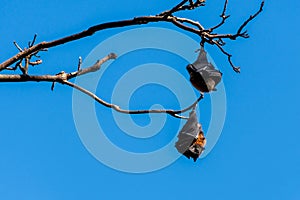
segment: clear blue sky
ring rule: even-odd
[[[276,199],[295,200],[300,199],[300,149],[299,145],[300,99],[298,77],[300,73],[299,48],[299,1],[293,0],[287,2],[267,1],[264,12],[246,28],[251,36],[248,40],[241,39],[228,44],[226,48],[234,55],[233,61],[242,67],[242,74],[236,74],[231,70],[224,56],[216,49],[211,47],[207,48],[214,61],[224,74],[224,86],[226,90],[227,102],[226,106],[227,114],[222,134],[213,150],[204,158],[195,163],[183,157],[163,169],[148,173],[135,174],[122,172],[108,167],[94,158],[82,143],[73,119],[72,104],[72,88],[56,84],[54,92],[50,91],[51,83],[0,83],[1,98],[0,103],[1,116],[0,141],[0,200],[96,199],[235,199]],[[150,2],[133,0],[125,1],[89,0],[79,3],[68,0],[39,1],[35,0],[22,1],[10,0],[2,0],[0,11],[0,63],[17,52],[12,42],[16,39],[22,47],[38,32],[38,41],[55,39],[78,31],[101,22],[130,18],[134,16],[155,14],[172,6],[172,2],[154,0]],[[62,70],[71,72],[76,68],[78,55],[86,58],[92,49],[110,36],[135,27],[102,31],[93,37],[51,49],[46,53],[41,53],[44,64],[31,70],[32,73],[54,74]],[[98,120],[104,127],[107,137],[121,148],[137,153],[153,151],[164,146],[175,136],[179,125],[178,119],[166,118],[167,122],[159,134],[147,139],[138,139],[124,134],[112,121],[111,111],[96,104]],[[103,77],[103,84],[98,86],[97,93],[106,100],[110,100],[113,83],[132,66],[156,62],[170,65],[187,77],[185,66],[194,60],[185,60],[162,52],[147,50],[139,52],[132,52],[114,62]],[[145,85],[133,94],[130,106],[135,108],[160,104],[166,107],[179,106],[171,91],[166,88],[155,85]],[[247,2],[231,0],[228,10],[231,16],[222,31],[233,31],[252,13],[257,10],[260,2],[256,0]],[[207,0],[207,7],[191,13],[186,16],[203,21],[203,26],[211,26],[219,21],[218,15],[222,9],[223,1],[219,0],[215,2]],[[201,119],[206,132],[211,114],[209,96],[200,103]],[[148,115],[132,117],[136,123],[143,126],[150,122]],[[158,23],[143,27],[163,27],[178,30],[175,26]],[[192,52],[196,49],[189,49],[183,45],[183,50]],[[196,40],[191,34],[180,31]],[[170,101],[160,97],[165,94]],[[108,46],[107,53],[112,49]]]

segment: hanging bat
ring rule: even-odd
[[[182,154],[188,158],[193,158],[194,162],[198,159],[202,152],[204,151],[206,142],[202,128],[202,127],[198,122],[197,115],[196,117],[196,112],[193,110],[190,114],[188,120],[179,133],[177,137],[178,137],[178,141],[176,142],[175,147],[177,148],[178,152]]]
[[[222,73],[218,70],[216,70],[214,66],[210,63],[208,62],[207,58],[206,53],[203,47],[201,47],[199,55],[197,59],[193,64],[189,64],[186,68],[189,73],[190,77],[190,81],[195,88],[201,92],[205,92],[207,93],[212,91],[216,91],[216,85],[220,82],[222,77]]]

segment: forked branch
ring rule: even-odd
[[[0,82],[53,82],[52,89],[53,91],[55,83],[60,83],[72,87],[89,96],[98,102],[106,107],[111,108],[121,113],[130,114],[135,114],[158,113],[165,113],[177,118],[187,119],[185,116],[178,115],[185,112],[191,109],[196,106],[199,101],[204,98],[203,94],[200,94],[200,97],[193,103],[189,106],[181,110],[163,109],[155,110],[157,109],[149,110],[126,110],[121,108],[117,105],[108,103],[99,97],[95,94],[86,89],[71,82],[69,80],[82,75],[98,71],[101,67],[101,65],[109,60],[117,58],[117,54],[111,53],[102,59],[97,61],[95,64],[87,68],[78,70],[70,73],[67,73],[63,71],[55,75],[45,75],[35,76],[23,74],[21,75],[6,75],[0,74]]]
[[[201,94],[199,98],[193,103],[189,106],[181,110],[163,109],[155,110],[157,109],[149,110],[126,110],[121,108],[117,105],[113,104],[111,104],[98,97],[98,96],[91,92],[73,83],[66,80],[62,82],[62,83],[67,85],[80,91],[85,94],[89,96],[99,103],[109,108],[111,108],[118,112],[126,114],[137,114],[156,113],[165,113],[177,118],[185,119],[189,119],[188,118],[180,115],[179,114],[183,113],[191,109],[196,106],[198,102],[202,99],[203,99],[203,94]]]
[[[12,65],[17,62],[29,56],[36,54],[40,51],[74,41],[79,40],[83,38],[91,36],[97,32],[107,29],[129,26],[145,24],[157,22],[166,22],[171,23],[180,28],[187,31],[195,34],[202,38],[202,41],[206,42],[209,44],[215,44],[212,40],[227,39],[235,40],[239,37],[245,38],[249,37],[247,33],[243,30],[247,24],[251,21],[262,11],[264,4],[262,1],[259,11],[249,17],[238,29],[237,34],[220,34],[212,33],[214,30],[224,24],[226,19],[229,17],[225,15],[228,2],[228,0],[225,1],[224,7],[223,11],[221,15],[222,19],[221,23],[213,27],[205,29],[199,22],[190,19],[180,18],[172,15],[175,13],[181,11],[188,10],[192,10],[205,5],[205,0],[198,0],[194,1],[190,0],[183,0],[177,5],[171,9],[154,16],[148,16],[136,17],[132,19],[112,22],[104,23],[89,27],[89,28],[81,32],[77,33],[55,40],[47,42],[42,42],[38,44],[34,45],[36,39],[36,35],[27,49],[22,49],[18,47],[20,52],[0,64],[0,71],[7,69]],[[187,23],[193,26],[184,25],[184,23]]]
[[[67,85],[78,90],[94,99],[101,104],[122,113],[131,114],[156,113],[166,113],[174,117],[181,118],[186,118],[179,115],[195,107],[199,101],[203,98],[202,94],[196,101],[186,108],[182,110],[174,110],[170,109],[162,110],[138,110],[134,111],[130,110],[125,110],[116,105],[108,103],[100,98],[95,94],[69,81],[69,80],[82,75],[94,72],[100,69],[101,65],[108,60],[115,59],[116,55],[112,53],[97,62],[92,66],[81,70],[82,59],[80,57],[76,71],[69,73],[63,71],[55,75],[29,75],[29,68],[43,63],[38,53],[42,51],[47,51],[47,49],[91,36],[96,33],[106,29],[131,26],[159,22],[163,22],[170,23],[181,29],[199,36],[200,45],[204,47],[204,44],[215,45],[219,48],[222,53],[227,56],[229,63],[235,72],[240,72],[240,67],[235,67],[231,59],[233,56],[224,49],[225,44],[225,40],[235,40],[240,37],[245,38],[250,37],[244,29],[248,24],[251,21],[261,13],[265,2],[262,2],[258,11],[253,15],[252,15],[240,25],[235,34],[225,33],[227,34],[214,33],[215,30],[224,25],[229,16],[226,12],[228,4],[228,0],[225,0],[222,12],[220,16],[222,20],[216,25],[207,29],[198,21],[186,18],[175,16],[176,12],[193,10],[200,7],[205,6],[205,0],[183,0],[169,10],[164,11],[156,15],[136,17],[130,19],[99,24],[77,33],[51,41],[46,42],[46,41],[35,44],[38,36],[35,34],[32,41],[28,42],[28,47],[22,49],[15,41],[14,44],[18,51],[15,55],[2,62],[0,65],[0,71],[9,70],[20,70],[22,74],[0,74],[0,82],[25,82],[29,81],[42,82],[52,82],[52,86],[51,89],[53,90],[56,83]],[[34,56],[39,59],[33,60]]]

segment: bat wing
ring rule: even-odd
[[[196,88],[197,89],[203,92],[208,92],[215,89],[215,86],[220,82],[222,77],[222,73],[218,70],[210,63],[208,62],[205,50],[204,51],[203,46],[200,51],[199,55],[197,59],[193,64],[189,64],[186,68],[188,71],[190,75],[190,79],[192,83]],[[209,84],[214,84],[210,86],[206,86]],[[213,79],[213,82],[209,81]]]
[[[199,133],[203,132],[202,131],[201,125],[199,125],[198,120],[196,114],[197,113],[193,110],[190,114],[189,118],[188,120],[179,133],[177,137],[178,137],[178,141],[176,142],[175,146],[179,153],[180,153],[184,155],[188,158],[192,157],[195,161],[196,161],[198,157],[199,157],[203,150],[203,149],[200,145],[195,143],[198,137]]]

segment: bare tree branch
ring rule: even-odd
[[[31,43],[30,41],[28,44],[29,47],[32,47],[34,44],[36,40],[37,36],[37,34],[35,34],[33,39]]]
[[[192,25],[197,27],[200,31],[204,30],[204,28],[200,23],[186,18],[174,17],[175,21],[176,21],[180,22],[185,23],[183,22],[188,23]]]
[[[116,59],[117,57],[117,55],[113,53],[110,53],[110,54],[102,59],[97,61],[94,65],[84,69],[80,69],[74,72],[69,73],[67,76],[67,80],[71,79],[77,76],[83,75],[88,73],[98,71],[103,63],[104,63],[111,59]]]
[[[16,41],[13,42],[17,49],[21,52],[24,50],[18,45]]]
[[[170,10],[163,12],[160,14],[158,15],[163,16],[169,16],[173,14],[173,13],[178,11],[182,9],[182,7],[185,3],[189,1],[192,2],[192,0],[184,0],[182,1]]]
[[[34,45],[34,43],[36,40],[36,34],[33,40],[27,49],[21,49],[16,45],[20,52],[14,56],[8,59],[0,64],[0,71],[7,69],[13,64],[22,59],[28,56],[36,55],[40,51],[67,43],[87,37],[91,36],[97,32],[107,29],[128,26],[145,24],[157,22],[169,22],[182,29],[188,31],[197,35],[201,37],[203,42],[207,42],[210,44],[215,44],[211,40],[218,39],[229,39],[234,40],[238,37],[242,37],[246,38],[249,37],[245,30],[243,33],[244,27],[259,14],[262,10],[264,3],[262,1],[259,11],[253,15],[250,16],[239,28],[236,34],[212,34],[211,32],[225,23],[226,18],[229,18],[225,14],[228,2],[227,0],[226,1],[221,16],[223,19],[220,24],[214,27],[206,29],[198,22],[194,21],[190,19],[180,18],[171,15],[176,12],[186,10],[191,10],[204,5],[205,0],[196,0],[195,2],[190,0],[184,0],[170,10],[166,11],[154,16],[150,16],[136,17],[132,19],[112,22],[104,23],[97,25],[91,27],[81,32],[77,33],[55,40],[47,42],[42,42],[38,44]],[[183,23],[188,23],[197,28],[184,25]],[[28,72],[25,70],[26,74]]]
[[[28,72],[30,66],[34,66],[42,64],[42,60],[38,59],[32,62],[32,58],[34,57],[41,58],[37,54],[41,51],[47,51],[47,49],[91,36],[100,31],[107,29],[152,23],[159,22],[164,22],[171,23],[183,30],[196,34],[201,40],[200,45],[203,47],[205,43],[212,45],[216,45],[224,55],[226,55],[229,63],[235,72],[240,72],[240,67],[235,67],[231,59],[232,55],[225,51],[224,47],[225,43],[225,39],[235,40],[239,37],[246,38],[250,37],[244,29],[250,21],[251,21],[261,13],[264,5],[264,1],[262,2],[258,11],[253,15],[252,15],[240,26],[235,34],[226,34],[212,33],[218,28],[225,24],[226,20],[229,16],[226,12],[228,4],[228,0],[225,0],[222,12],[220,16],[223,19],[218,24],[210,28],[204,28],[200,22],[191,19],[174,16],[174,14],[180,11],[192,10],[205,5],[205,0],[183,0],[171,9],[152,16],[146,16],[136,17],[131,19],[104,23],[92,26],[80,32],[51,41],[46,42],[46,41],[35,44],[37,38],[37,34],[35,34],[32,40],[28,42],[28,48],[22,49],[15,41],[14,44],[19,52],[10,58],[0,64],[0,71],[7,70],[15,70],[19,68],[23,74],[0,74],[0,82],[52,82],[51,90],[53,90],[56,83],[67,85],[89,96],[99,103],[118,112],[128,114],[162,113],[165,113],[177,118],[187,119],[186,117],[178,115],[195,107],[202,98],[203,100],[203,94],[192,104],[186,108],[181,110],[164,109],[158,110],[126,110],[121,108],[117,105],[109,103],[100,98],[95,94],[69,81],[69,80],[79,76],[97,71],[101,68],[101,65],[109,60],[117,58],[116,54],[112,53],[98,61],[93,65],[85,69],[81,69],[82,59],[80,56],[79,59],[76,71],[69,73],[63,71],[55,75],[29,75]]]
[[[252,20],[256,17],[263,11],[264,1],[262,1],[259,9],[254,15],[250,15],[250,17],[241,25],[236,34],[237,36],[237,37],[242,34],[243,36],[242,32],[246,25]]]
[[[183,0],[183,1],[178,4],[170,10],[166,11],[163,12],[158,15],[167,17],[175,13],[176,12],[187,10],[191,10],[201,6],[204,6],[205,4],[205,0],[196,0],[194,3],[193,0]],[[188,5],[184,5],[188,2],[189,1],[189,4]]]
[[[250,17],[239,27],[238,31],[234,34],[210,34],[208,37],[208,38],[213,39],[223,39],[228,38],[226,39],[236,40],[238,37],[249,38],[249,34],[248,36],[247,31],[243,31],[243,30],[247,24],[251,21],[256,17],[263,11],[264,1],[262,1],[259,9],[254,15],[250,15]]]
[[[80,69],[80,70],[69,73],[66,73],[63,71],[55,75],[30,75],[24,74],[18,75],[14,75],[0,74],[0,82],[57,82],[61,83],[65,80],[69,80],[78,76],[97,71],[100,69],[101,65],[109,60],[118,58],[117,57],[117,55],[113,53],[111,53],[100,60],[99,60],[93,65],[84,69]]]
[[[226,55],[228,59],[228,61],[230,64],[232,68],[236,73],[240,73],[240,67],[238,67],[234,66],[234,65],[231,59],[232,57],[232,55],[225,51],[223,47],[216,41],[213,41],[216,46],[220,49],[222,53]]]
[[[55,75],[29,75],[25,74],[19,75],[8,75],[0,74],[0,82],[53,82],[52,87],[51,85],[51,90],[53,90],[55,82],[67,85],[78,90],[94,99],[99,103],[109,108],[111,108],[121,113],[130,114],[134,114],[157,113],[165,113],[177,118],[187,119],[187,118],[178,114],[183,113],[195,107],[200,100],[204,98],[202,93],[199,98],[192,104],[186,108],[179,110],[164,109],[156,110],[126,110],[122,109],[117,105],[108,103],[100,98],[95,94],[67,80],[73,79],[78,76],[97,71],[101,68],[101,65],[111,59],[116,59],[116,54],[112,53],[97,62],[93,66],[70,73],[66,73],[63,71]]]
[[[225,23],[226,19],[230,17],[230,15],[226,15],[227,6],[228,4],[228,0],[225,0],[225,1],[222,14],[219,16],[223,19],[222,20],[220,23],[213,27],[208,30],[211,32],[223,25]]]
[[[168,110],[163,109],[155,110],[156,109],[150,110],[126,110],[121,108],[117,105],[113,104],[111,104],[103,100],[93,93],[73,83],[66,80],[65,79],[62,83],[67,85],[78,90],[94,99],[94,100],[103,105],[106,107],[111,108],[118,112],[126,114],[137,114],[156,113],[165,113],[177,118],[185,119],[189,119],[187,117],[181,116],[178,114],[183,113],[191,109],[202,99],[203,99],[203,95],[201,93],[201,96],[191,105],[184,109],[180,110],[176,110],[166,109]]]
[[[78,72],[80,70],[82,63],[82,57],[80,56],[79,58],[77,70]]]
[[[48,42],[42,42],[27,49],[26,49],[0,64],[0,71],[4,70],[5,69],[19,60],[35,52],[42,51],[40,50],[45,49],[61,45],[66,43],[84,38],[90,36],[99,31],[106,29],[121,27],[136,25],[146,24],[152,22],[158,22],[163,21],[170,22],[182,29],[192,32],[199,35],[200,31],[197,30],[184,25],[176,21],[177,20],[173,17],[169,17],[165,18],[162,16],[147,16],[143,17],[138,17],[130,20],[126,20],[114,22],[110,22],[101,24],[94,26],[91,27],[79,33],[74,34],[63,38]]]

